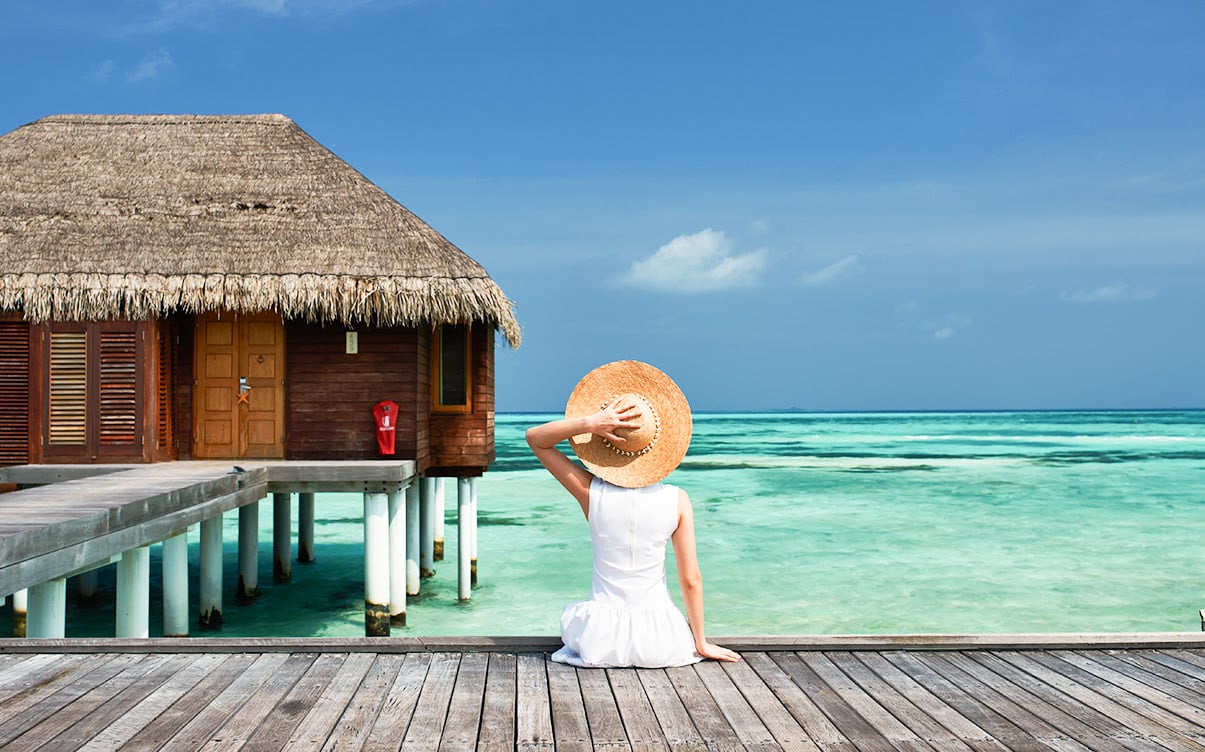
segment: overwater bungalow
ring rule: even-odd
[[[426,476],[479,476],[494,459],[494,332],[516,347],[521,335],[509,300],[478,263],[284,116],[64,115],[44,118],[0,136],[0,465],[71,463],[148,463],[192,459],[364,460],[382,457],[372,408],[383,400],[397,403],[393,458],[415,460],[418,472]]]

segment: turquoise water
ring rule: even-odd
[[[709,635],[943,632],[947,633],[1198,630],[1205,591],[1205,412],[1135,412],[863,414],[698,414],[689,457],[670,480],[686,489],[695,502]],[[524,414],[497,416],[498,461],[479,483],[479,585],[468,605],[456,602],[454,484],[449,484],[448,557],[408,607],[409,626],[393,634],[556,634],[560,608],[589,593],[590,541],[579,508],[532,459],[521,436],[526,427],[552,416]],[[294,566],[292,584],[271,584],[270,503],[261,503],[260,598],[250,606],[233,603],[238,515],[227,514],[225,635],[363,635],[361,496],[319,495],[317,502],[317,564]],[[69,603],[69,635],[112,634],[112,575],[106,572],[96,604]],[[189,537],[195,564],[197,537]]]

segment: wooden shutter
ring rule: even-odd
[[[58,331],[50,333],[48,368],[48,406],[49,414],[47,440],[50,445],[85,445],[87,440],[87,396],[88,392],[87,367],[87,333],[83,331]]]
[[[129,446],[139,443],[138,378],[138,333],[132,329],[125,331],[98,331],[99,355],[97,362],[98,405],[97,440],[100,446]]]
[[[170,450],[174,442],[172,417],[173,411],[172,398],[174,394],[172,375],[171,326],[165,321],[161,321],[158,329],[156,362],[158,366],[156,388],[156,421],[157,449],[166,451]]]
[[[30,355],[29,338],[29,324],[22,321],[0,322],[0,465],[26,464],[29,460],[28,452]]]

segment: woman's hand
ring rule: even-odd
[[[740,655],[729,649],[705,641],[702,645],[696,647],[696,652],[705,658],[714,660],[730,662],[736,662],[741,660]]]
[[[627,440],[615,432],[619,429],[638,429],[641,425],[639,419],[642,414],[637,405],[620,397],[588,419],[591,433],[602,437],[615,444],[622,444]]]

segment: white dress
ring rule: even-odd
[[[567,605],[561,616],[561,634],[564,646],[551,656],[554,661],[588,667],[661,667],[686,665],[700,661],[688,623],[669,596],[665,572],[666,544],[677,527],[679,489],[663,483],[629,490],[595,478],[590,489],[588,519],[593,547],[593,575],[591,599]]]

